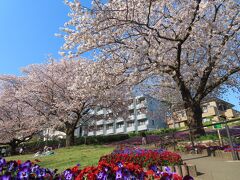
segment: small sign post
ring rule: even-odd
[[[215,130],[216,129],[222,129],[222,124],[217,124],[213,126]]]
[[[217,130],[218,135],[220,144],[220,146],[223,146],[223,143],[222,138],[220,133],[220,129],[222,129],[222,124],[215,124],[217,125],[213,125],[213,128]]]

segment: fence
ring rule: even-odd
[[[239,129],[234,135],[233,131],[231,134],[231,131],[228,125],[230,123],[236,122],[240,122],[240,119],[230,120],[223,119],[223,121],[210,124],[201,126],[202,127],[183,129],[185,130],[179,130],[175,132],[167,133],[160,135],[160,139],[159,144],[156,144],[156,146],[164,147],[165,146],[172,145],[175,151],[176,145],[177,143],[181,141],[181,137],[179,140],[179,133],[185,133],[185,137],[182,138],[186,140],[188,138],[191,143],[192,148],[195,149],[195,144],[196,144],[194,136],[191,135],[191,132],[198,129],[203,128],[211,127],[215,127],[219,137],[220,146],[223,146],[222,140],[222,136],[223,135],[227,138],[228,142],[229,147],[230,145],[229,151],[232,155],[232,159],[235,160],[239,160],[239,155],[234,145],[232,137],[240,137],[240,127],[235,129]],[[221,128],[222,125],[224,125],[224,129],[222,129],[222,134],[221,136],[220,130],[217,128]],[[214,132],[213,130],[212,133]]]

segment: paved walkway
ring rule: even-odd
[[[192,164],[196,165],[198,173],[199,174],[197,178],[194,179],[198,180],[240,180],[240,161],[229,161],[220,159],[213,157],[209,157],[201,155],[182,155],[183,160],[188,164]]]

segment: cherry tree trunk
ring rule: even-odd
[[[201,126],[203,126],[202,121],[202,110],[200,104],[201,103],[194,103],[189,107],[188,107],[186,112],[188,120],[187,122],[190,129],[190,134],[193,136],[205,135],[206,134],[204,128]]]
[[[17,155],[17,151],[16,151],[18,144],[16,142],[12,142],[8,145],[10,146],[10,150],[11,156],[13,155]]]
[[[67,127],[66,134],[66,147],[73,146],[74,144],[74,131],[75,129],[71,127],[69,127],[68,129]]]

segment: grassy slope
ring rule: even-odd
[[[98,161],[101,156],[106,154],[111,153],[114,148],[115,147],[109,147],[97,145],[98,146],[76,146],[69,148],[62,148],[55,150],[54,149],[55,154],[50,156],[40,157],[38,157],[34,158],[33,155],[29,155],[13,156],[7,158],[7,160],[19,160],[17,159],[24,161],[29,159],[30,160],[34,161],[34,159],[38,159],[42,162],[38,163],[40,166],[54,169],[58,169],[60,171],[73,166],[79,163],[80,163],[82,168],[85,166],[90,165],[96,165]]]

